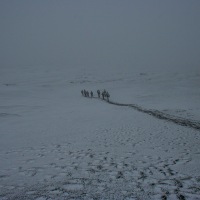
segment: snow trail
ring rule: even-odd
[[[122,106],[130,107],[140,112],[142,112],[148,114],[157,118],[160,119],[166,120],[182,126],[187,126],[185,127],[193,128],[197,130],[200,130],[200,122],[188,119],[183,118],[176,116],[170,115],[157,110],[146,109],[138,105],[134,104],[128,104],[120,103],[112,101],[107,101],[96,97],[92,97],[101,100],[113,105]]]

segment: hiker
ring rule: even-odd
[[[86,90],[83,90],[83,93],[86,98],[87,93],[86,95]]]
[[[98,98],[100,98],[100,90],[97,90]]]
[[[93,98],[93,92],[92,91],[90,92],[91,98]]]
[[[107,92],[104,88],[103,95],[104,93],[104,98],[108,97],[106,96],[107,94]]]
[[[102,93],[102,97],[104,101],[105,94],[104,90]]]
[[[81,90],[82,97],[84,95],[83,90]]]
[[[110,95],[107,91],[106,93],[107,100],[109,103],[109,99]]]

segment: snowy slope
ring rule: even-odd
[[[131,103],[139,105],[147,109],[155,109],[174,116],[200,121],[200,106],[199,99],[200,95],[199,82],[200,74],[196,72],[167,73],[110,71],[106,72],[99,69],[87,70],[83,67],[70,70],[66,67],[53,68],[42,66],[38,67],[26,67],[18,69],[2,69],[0,76],[0,163],[0,199],[144,199],[161,199],[166,197],[170,199],[200,199],[200,158],[200,134],[199,130],[178,125],[164,120],[160,120],[149,115],[127,107],[112,105],[101,100],[82,97],[80,91],[86,89],[95,91],[99,89],[107,89],[111,95],[111,100],[121,103]]]

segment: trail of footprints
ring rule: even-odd
[[[7,152],[7,156],[12,155],[23,154],[26,159],[22,160],[22,165],[12,169],[4,170],[0,171],[0,200],[15,199],[34,199],[39,200],[62,199],[139,199],[176,199],[180,200],[191,199],[200,199],[200,177],[191,177],[177,172],[172,169],[174,165],[184,161],[174,158],[162,160],[160,157],[146,156],[140,159],[135,159],[135,151],[125,151],[121,157],[113,154],[106,148],[116,142],[121,146],[128,145],[132,145],[133,150],[137,145],[143,145],[144,138],[137,142],[131,137],[131,133],[122,129],[118,132],[125,135],[124,137],[117,134],[112,139],[108,137],[103,137],[110,131],[106,129],[102,135],[97,134],[96,139],[105,147],[103,151],[97,151],[92,148],[78,149],[80,150],[69,149],[69,145],[52,145],[50,148],[45,146],[40,149],[27,149],[16,152]],[[29,178],[30,181],[36,177],[37,182],[34,184],[18,184],[16,185],[8,184],[7,180],[12,179],[13,176]],[[47,159],[41,166],[41,159]],[[32,155],[31,159],[27,156]],[[37,159],[39,164],[40,166],[37,165]]]

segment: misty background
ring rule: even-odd
[[[94,67],[105,69],[109,68],[115,70],[119,68],[124,69],[145,69],[156,70],[175,69],[179,70],[188,69],[199,69],[200,57],[200,0],[170,0],[166,1],[154,0],[128,0],[124,1],[118,0],[103,0],[99,1],[85,0],[84,1],[78,0],[60,0],[56,1],[52,0],[0,0],[0,68],[27,66],[64,66],[68,68],[73,68],[77,66],[89,68]]]

